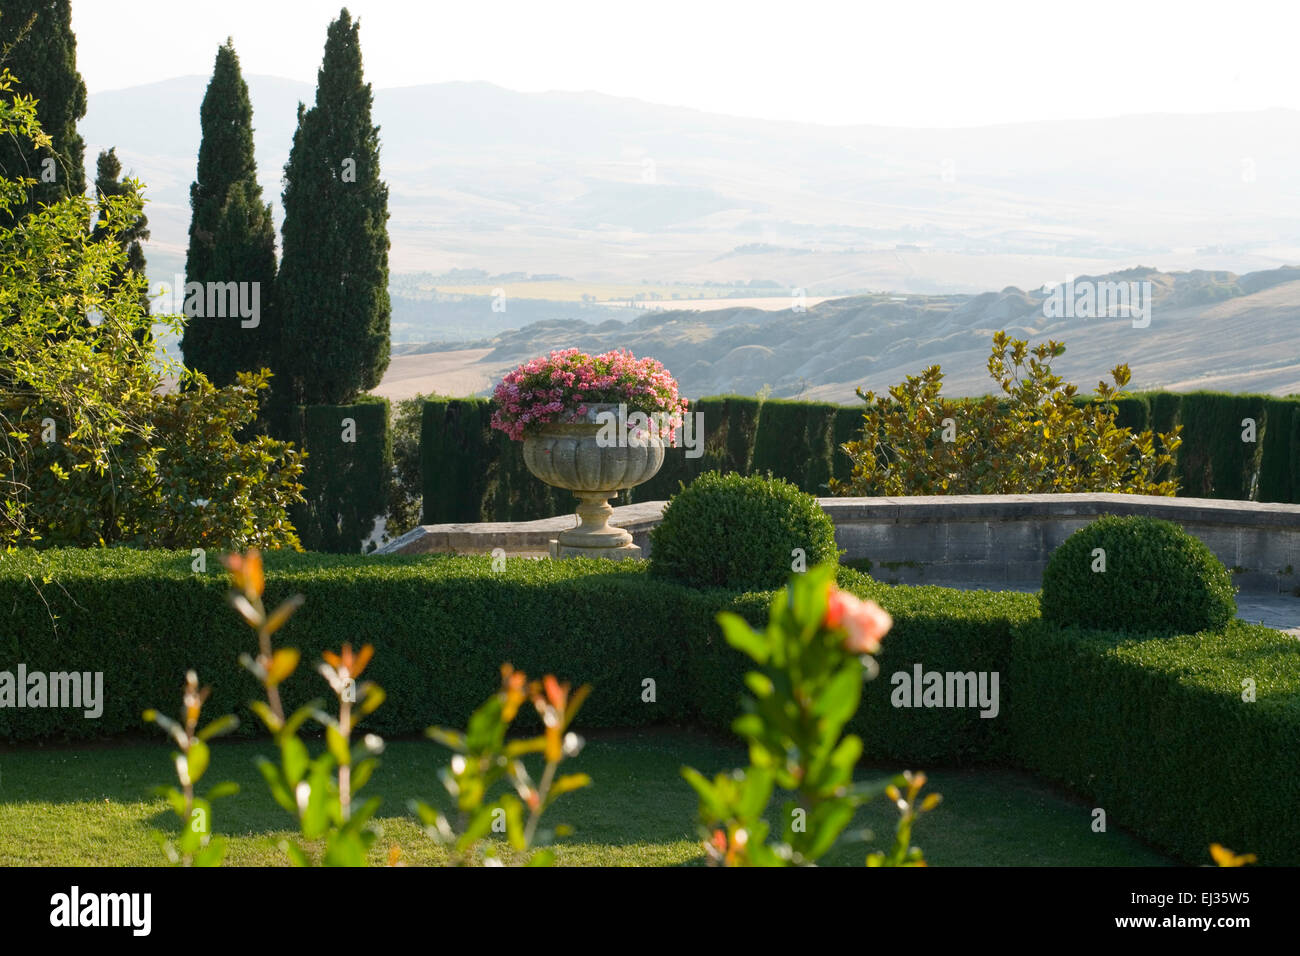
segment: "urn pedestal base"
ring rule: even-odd
[[[580,557],[603,558],[617,560],[630,558],[638,559],[643,556],[642,550],[638,545],[630,544],[618,547],[587,547],[564,545],[557,539],[551,539],[548,544],[551,559],[559,559]]]
[[[551,558],[587,557],[612,559],[639,558],[644,555],[627,531],[607,524],[614,510],[607,500],[623,489],[633,488],[649,480],[659,471],[664,459],[663,436],[654,431],[626,434],[626,407],[613,403],[591,403],[568,421],[547,424],[540,433],[527,437],[523,444],[523,460],[531,473],[553,487],[568,489],[578,499],[575,528],[564,531],[548,543]]]
[[[642,557],[642,549],[633,543],[632,536],[626,531],[607,524],[614,510],[607,500],[612,491],[586,491],[574,490],[574,494],[580,502],[576,510],[578,526],[562,533],[549,542],[551,558],[585,557],[618,559]]]

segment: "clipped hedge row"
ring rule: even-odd
[[[392,458],[389,403],[385,399],[368,397],[355,404],[306,406],[296,409],[288,421],[284,436],[308,452],[301,481],[306,504],[293,507],[289,513],[305,550],[338,553],[357,553],[387,508]]]
[[[1222,632],[1167,637],[1120,636],[1109,632],[1057,628],[1036,620],[1018,629],[1013,639],[1010,682],[1019,690],[1009,714],[1010,749],[1024,768],[1058,781],[1106,811],[1108,825],[1126,827],[1190,863],[1207,863],[1207,847],[1213,842],[1256,855],[1265,864],[1300,865],[1300,842],[1294,821],[1300,808],[1300,642],[1268,627],[1233,622]],[[1247,680],[1254,681],[1254,702],[1243,700]]]
[[[519,445],[490,427],[492,402],[479,399],[438,399],[425,402],[421,424],[421,475],[424,524],[485,521],[520,521],[561,514],[574,508],[572,495],[541,483],[526,470]]]
[[[852,465],[840,447],[860,424],[860,410],[836,405],[755,399],[740,396],[718,396],[691,402],[691,412],[703,414],[702,446],[689,454],[686,448],[668,448],[662,468],[650,481],[622,495],[617,503],[665,500],[706,470],[747,475],[771,472],[813,494],[824,496],[830,476],[847,477]],[[520,444],[489,428],[492,405],[488,399],[435,399],[425,402],[421,439],[421,475],[425,524],[482,521],[520,521],[547,517],[573,510],[574,500],[568,493],[545,486],[525,469]]]
[[[650,578],[643,562],[507,561],[505,571],[493,573],[489,556],[352,557],[275,552],[266,556],[268,607],[298,591],[307,599],[281,636],[284,644],[301,648],[306,663],[344,642],[375,644],[376,656],[366,674],[388,690],[388,700],[367,725],[385,734],[413,734],[434,723],[458,725],[496,686],[499,665],[506,660],[531,673],[554,671],[560,678],[596,688],[581,717],[585,727],[632,727],[650,724],[693,725],[726,730],[736,715],[745,660],[723,642],[714,619],[718,610],[731,609],[759,626],[765,621],[771,594],[698,589]],[[255,647],[255,637],[225,603],[225,574],[218,565],[195,574],[189,552],[45,551],[42,564],[23,552],[0,561],[0,602],[4,617],[0,671],[24,662],[29,672],[102,671],[106,698],[102,717],[90,721],[74,710],[0,708],[0,740],[87,739],[138,729],[143,708],[174,706],[165,689],[179,687],[188,668],[214,689],[208,712],[247,715],[246,704],[259,690],[237,663],[238,655]],[[882,668],[999,669],[1005,672],[1012,627],[1037,613],[1033,595],[966,594],[933,588],[887,588],[850,569],[841,570],[842,586],[883,602],[898,621],[881,658]],[[892,710],[885,677],[869,688],[859,723],[873,755],[964,761],[996,752],[994,721],[963,710]],[[322,693],[324,685],[305,665],[283,688],[288,704]],[[54,577],[38,594],[31,579],[48,572]],[[655,702],[642,701],[646,678],[654,680]]]
[[[1118,424],[1140,430],[1149,428],[1157,433],[1168,432],[1181,423],[1183,443],[1176,453],[1174,472],[1181,482],[1179,496],[1186,497],[1300,503],[1300,417],[1296,413],[1300,399],[1262,395],[1207,392],[1178,393],[1148,392],[1132,394],[1119,402]],[[1243,440],[1246,418],[1255,421],[1255,441]]]
[[[1292,822],[1300,808],[1300,644],[1277,631],[1233,621],[1223,632],[1158,638],[1059,628],[1041,621],[1035,595],[886,586],[844,567],[839,586],[882,604],[896,619],[852,727],[866,742],[865,760],[924,766],[988,763],[1016,765],[1059,781],[1107,811],[1109,824],[1128,828],[1191,863],[1203,863],[1211,841],[1258,854],[1262,863],[1300,864],[1300,842]],[[301,648],[305,662],[282,689],[290,707],[325,690],[309,663],[344,642],[375,644],[376,656],[366,674],[388,690],[387,702],[365,725],[388,736],[414,733],[433,723],[457,725],[496,687],[500,662],[595,687],[580,719],[583,728],[627,728],[654,724],[726,729],[737,714],[746,660],[723,642],[713,618],[725,608],[761,627],[773,594],[694,589],[650,578],[642,562],[512,561],[493,573],[489,557],[359,557],[276,552],[267,556],[268,604],[300,591],[307,600],[276,643]],[[87,721],[78,710],[0,708],[0,740],[92,739],[141,729],[140,712],[151,705],[175,710],[185,669],[194,668],[214,692],[206,712],[248,715],[246,704],[260,689],[235,661],[255,640],[224,601],[225,577],[217,567],[196,574],[190,553],[115,550],[17,552],[0,560],[1,671],[102,671],[104,679],[103,715]],[[998,715],[983,719],[977,707],[894,707],[894,674],[913,674],[922,672],[998,672]],[[1255,701],[1241,698],[1245,679],[1254,681]]]
[[[1118,402],[1117,424],[1139,431],[1167,432],[1182,423],[1183,440],[1174,469],[1182,483],[1181,496],[1300,503],[1300,399],[1253,395],[1148,392],[1128,395]],[[736,472],[745,475],[771,473],[814,495],[826,495],[829,478],[848,479],[852,464],[840,448],[860,431],[862,407],[721,395],[692,402],[691,410],[704,414],[703,455],[688,458],[684,449],[669,449],[660,472],[647,483],[623,494],[619,502],[665,500],[704,471]],[[492,405],[488,399],[439,399],[425,403],[421,450],[425,523],[528,520],[565,513],[573,508],[571,495],[545,486],[526,471],[518,444],[488,428]],[[1242,441],[1242,421],[1248,417],[1256,422],[1256,442]]]

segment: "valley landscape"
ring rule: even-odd
[[[395,399],[420,391],[478,395],[525,353],[574,344],[593,349],[624,347],[660,355],[693,396],[726,392],[850,401],[857,385],[878,390],[941,358],[954,394],[982,393],[988,334],[1003,324],[1068,343],[1064,373],[1092,383],[1123,355],[1141,388],[1225,388],[1285,394],[1297,389],[1298,296],[1273,271],[1300,263],[1300,166],[1292,162],[1300,121],[1297,111],[1141,116],[936,130],[825,126],[745,119],[591,93],[519,93],[484,83],[447,83],[375,91],[375,113],[391,195],[391,329],[396,361],[377,393]],[[183,264],[203,76],[93,94],[84,128],[90,147],[115,144],[127,170],[148,183],[150,281],[170,283]],[[1045,284],[1136,269],[1157,273],[1157,319],[1141,332],[1120,323],[1045,320],[1038,305]],[[310,85],[254,74],[248,77],[261,182],[278,219],[279,183],[298,101],[311,99]],[[1231,299],[1212,302],[1194,290],[1219,285]],[[1218,347],[1224,328],[1232,328],[1228,350]]]
[[[458,348],[399,347],[377,393],[396,400],[419,393],[488,394],[503,372],[531,356],[570,346],[597,353],[618,347],[658,356],[678,375],[684,393],[693,397],[729,393],[852,403],[858,387],[879,392],[934,363],[943,366],[946,393],[962,396],[983,395],[993,387],[986,369],[990,337],[999,329],[1036,342],[1054,339],[1067,344],[1067,351],[1054,365],[1067,379],[1088,387],[1105,376],[1121,354],[1132,368],[1134,390],[1190,391],[1200,389],[1285,395],[1300,392],[1300,270],[1286,268],[1240,275],[1223,272],[1163,273],[1141,268],[1093,279],[1153,283],[1151,325],[1139,329],[1123,317],[1048,318],[1044,291],[1013,288],[977,295],[863,295],[838,298],[808,306],[804,313],[739,307],[651,312],[630,321],[594,323],[580,320],[539,322]]]

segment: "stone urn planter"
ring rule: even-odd
[[[579,501],[576,511],[579,525],[549,542],[552,558],[585,556],[618,559],[642,556],[630,533],[607,524],[613,510],[607,500],[621,490],[631,488],[650,480],[659,470],[664,460],[664,440],[657,433],[630,440],[619,418],[618,404],[588,403],[584,421],[546,424],[537,434],[523,439],[523,459],[531,473],[549,485],[570,490]],[[614,429],[597,418],[603,412],[614,415]],[[618,437],[611,441],[611,431]]]

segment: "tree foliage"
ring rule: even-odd
[[[297,541],[285,509],[301,499],[299,454],[290,446],[263,436],[244,443],[234,437],[253,420],[268,374],[246,375],[235,388],[216,389],[201,375],[182,376],[182,390],[167,392],[165,382],[181,371],[155,358],[154,319],[176,331],[177,316],[150,316],[142,307],[144,278],[127,270],[122,238],[138,225],[143,209],[137,190],[102,197],[96,207],[79,195],[27,212],[32,179],[0,177],[0,214],[17,217],[12,226],[0,227],[0,316],[0,482],[3,489],[0,542],[81,545],[128,544],[175,547],[295,546]],[[30,97],[16,94],[12,77],[0,72],[0,138],[24,140],[36,149],[50,146]],[[86,226],[98,213],[98,238]]]
[[[10,225],[17,216],[69,196],[80,196],[85,192],[84,143],[75,127],[86,111],[86,89],[76,66],[76,40],[71,27],[70,0],[5,0],[0,13],[0,65],[20,81],[20,91],[36,100],[37,117],[48,138],[41,142],[8,136],[0,137],[0,177],[32,179],[19,207],[0,215],[0,225]]]
[[[141,243],[150,237],[147,218],[143,213],[112,239],[122,247],[125,260],[124,267],[117,272],[117,283],[121,283],[127,272],[146,281],[146,262]],[[97,173],[95,181],[95,192],[101,205],[106,197],[120,197],[139,193],[140,185],[136,180],[122,178],[122,168],[114,148],[100,152],[97,161]],[[108,229],[102,207],[94,231],[94,238],[100,242],[108,238]],[[150,307],[147,292],[141,299],[142,310],[148,313]]]
[[[344,10],[329,28],[313,109],[299,104],[298,125],[285,173],[283,255],[277,291],[281,338],[274,370],[293,404],[345,404],[378,384],[389,362],[390,303],[388,289],[387,187],[379,178],[379,130],[371,121],[372,93],[363,76],[358,23]]]
[[[1112,369],[1113,385],[1099,381],[1093,402],[1076,403],[1077,388],[1052,372],[1050,362],[1064,353],[1066,347],[1055,340],[1033,346],[999,331],[994,336],[988,368],[1002,395],[961,403],[941,396],[942,370],[936,365],[890,389],[886,396],[857,390],[866,404],[861,437],[842,446],[854,464],[849,481],[830,481],[833,494],[856,496],[1102,492],[1173,496],[1177,492],[1178,480],[1159,480],[1181,442],[1181,426],[1156,437],[1150,430],[1138,434],[1116,425],[1117,401],[1131,377],[1127,364]]]
[[[187,324],[180,344],[187,365],[222,386],[236,382],[238,373],[274,365],[276,326],[273,295],[276,276],[275,229],[270,204],[264,203],[257,179],[250,98],[233,45],[230,40],[218,50],[212,76],[200,109],[202,135],[195,182],[191,186],[191,219],[185,273],[189,283],[247,283],[258,290],[259,313],[254,323],[229,316],[194,315]]]

